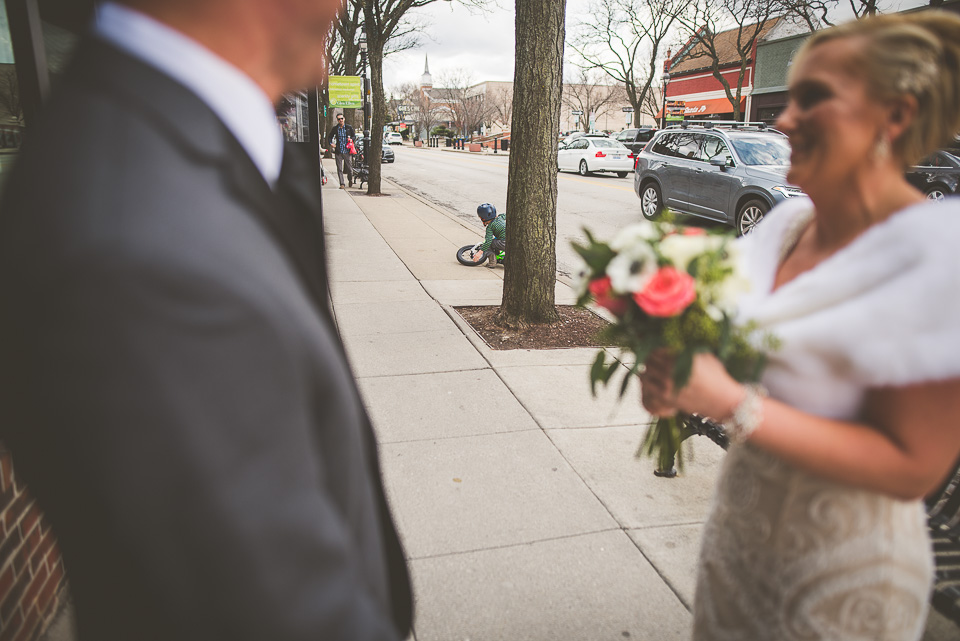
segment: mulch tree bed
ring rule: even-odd
[[[556,306],[561,321],[551,325],[533,325],[522,330],[511,329],[499,324],[497,317],[500,306],[459,306],[454,308],[486,342],[493,349],[501,350],[520,349],[551,349],[581,347],[604,347],[607,343],[599,341],[597,337],[601,330],[607,326],[608,322],[588,310],[574,306]]]

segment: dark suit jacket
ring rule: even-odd
[[[59,539],[74,599],[81,640],[349,640],[402,638],[410,628],[413,607],[405,561],[384,497],[373,433],[330,318],[320,238],[302,232],[318,222],[320,199],[315,176],[281,180],[287,186],[276,196],[224,125],[195,95],[168,77],[98,41],[86,41],[38,127],[31,130],[0,209],[0,437],[12,448],[15,464],[47,514]],[[287,154],[285,169],[299,160]]]
[[[339,125],[335,125],[331,130],[327,138],[328,143],[334,147],[334,152],[336,152],[337,138],[337,129]],[[344,125],[347,131],[348,138],[354,141],[356,145],[355,130],[351,125]]]

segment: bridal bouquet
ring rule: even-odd
[[[668,222],[645,222],[626,227],[609,242],[597,241],[586,229],[587,244],[572,244],[585,263],[577,278],[578,304],[582,306],[592,303],[607,310],[616,319],[607,329],[604,339],[621,348],[621,359],[613,358],[608,362],[606,350],[599,351],[590,371],[591,388],[595,395],[598,382],[607,385],[619,373],[623,374],[619,392],[623,396],[631,380],[654,350],[665,348],[675,357],[674,384],[678,390],[689,380],[694,357],[698,352],[711,352],[718,357],[732,376],[742,382],[757,381],[765,364],[764,352],[776,347],[774,337],[764,336],[759,342],[762,349],[755,348],[752,336],[756,327],[738,325],[733,322],[737,297],[749,289],[749,283],[739,271],[735,248],[728,234],[709,233],[697,228],[680,228]],[[658,474],[671,476],[674,458],[679,453],[678,464],[683,465],[682,441],[694,433],[682,416],[657,419],[649,428],[639,450],[658,457]],[[624,356],[634,356],[631,364]]]

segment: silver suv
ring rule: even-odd
[[[738,123],[702,121],[689,121],[659,131],[638,155],[635,170],[634,185],[641,202],[642,214],[652,220],[665,208],[726,223],[734,226],[738,235],[748,233],[776,203],[788,198],[804,195],[799,189],[786,183],[785,176],[789,166],[790,148],[786,136],[762,123]]]

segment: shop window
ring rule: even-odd
[[[0,189],[9,173],[21,143],[25,121],[19,88],[8,19],[4,0],[0,0]]]

